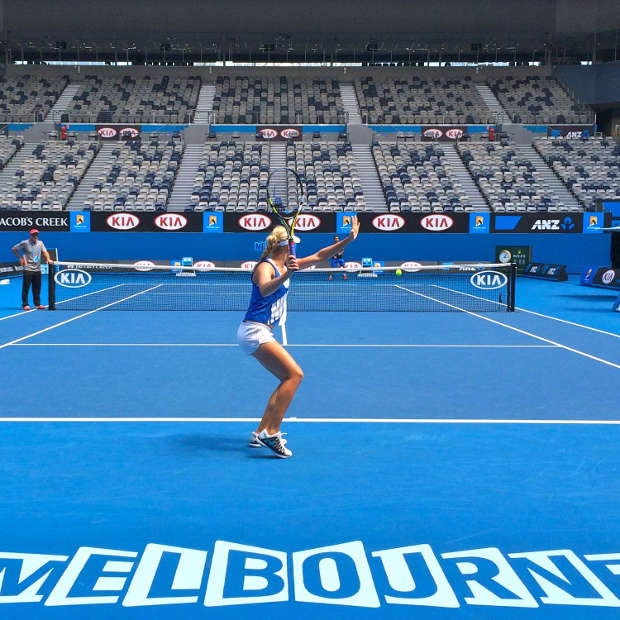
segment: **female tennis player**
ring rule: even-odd
[[[292,274],[299,269],[305,269],[338,253],[347,245],[356,239],[359,231],[359,221],[353,218],[351,231],[347,238],[306,257],[298,258],[289,255],[287,230],[282,226],[276,226],[267,238],[266,247],[252,274],[252,292],[248,311],[238,330],[237,337],[238,344],[246,353],[254,356],[265,368],[279,379],[280,383],[269,399],[264,414],[258,427],[252,434],[249,445],[253,447],[263,446],[271,449],[278,458],[289,458],[293,452],[286,447],[286,440],[282,438],[280,427],[285,414],[303,377],[303,371],[286,349],[275,340],[273,328],[286,318],[286,299]]]

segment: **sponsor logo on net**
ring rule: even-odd
[[[199,271],[208,271],[214,268],[215,264],[211,261],[203,260],[199,261],[196,261],[193,265],[194,268]]]
[[[244,261],[240,266],[241,269],[248,271],[252,271],[256,265],[258,261]]]
[[[601,278],[603,283],[609,285],[607,284],[611,284],[614,280],[616,276],[615,270],[613,269],[609,269],[603,273],[602,278]]]
[[[259,231],[266,230],[272,224],[271,218],[265,214],[257,213],[252,214],[247,214],[240,217],[238,223],[241,228],[251,231]]]
[[[154,221],[155,225],[162,230],[171,231],[179,230],[183,228],[187,225],[188,221],[186,217],[177,213],[166,213],[157,216]]]
[[[295,226],[295,230],[302,232],[314,230],[321,226],[321,220],[318,216],[311,214],[300,214],[298,218]]]
[[[106,218],[107,225],[112,228],[118,230],[130,230],[136,228],[140,223],[140,219],[138,216],[131,213],[117,213],[111,215]]]
[[[179,605],[215,607],[268,603],[311,604],[374,609],[392,605],[439,608],[522,608],[523,617],[537,618],[536,609],[558,606],[567,618],[582,617],[576,610],[585,607],[620,607],[620,600],[613,589],[615,576],[620,574],[620,553],[578,554],[569,548],[515,552],[506,552],[496,546],[439,553],[427,543],[383,549],[369,549],[359,540],[289,552],[216,539],[212,549],[197,549],[150,543],[138,551],[81,546],[71,555],[0,551],[0,603],[39,605],[50,607],[97,605],[116,606],[128,608]]]
[[[379,230],[384,231],[393,231],[397,230],[401,228],[405,225],[405,219],[399,215],[392,214],[388,215],[381,215],[377,216],[372,219],[372,223],[373,227]]]
[[[488,290],[503,288],[507,283],[508,279],[506,275],[500,272],[491,270],[485,270],[474,274],[470,277],[470,281],[473,286],[479,289]]]
[[[90,273],[79,269],[66,269],[60,271],[55,274],[54,279],[58,285],[68,288],[78,288],[86,286],[91,282],[92,278]]]
[[[422,264],[418,262],[414,261],[406,261],[401,264],[401,269],[408,272],[415,272],[419,271],[422,266]]]
[[[151,271],[155,264],[153,261],[147,260],[141,260],[134,262],[134,266],[137,271],[145,271],[143,272]]]
[[[116,129],[111,127],[102,127],[97,130],[97,134],[102,138],[112,138],[116,137],[117,133],[118,133]]]
[[[443,214],[432,214],[424,217],[420,220],[420,225],[427,230],[434,232],[441,232],[449,229],[454,225],[454,220],[450,216]]]
[[[360,262],[352,261],[349,261],[345,262],[344,267],[346,269],[353,270],[357,270],[362,268],[362,264]]]

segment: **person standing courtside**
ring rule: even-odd
[[[43,255],[48,265],[52,263],[50,256],[42,241],[39,240],[39,230],[33,228],[29,231],[30,235],[29,239],[24,240],[15,245],[12,249],[19,261],[23,266],[22,305],[24,310],[30,310],[28,303],[28,297],[31,284],[32,286],[34,307],[38,309],[45,309],[40,300],[41,282],[41,255]]]

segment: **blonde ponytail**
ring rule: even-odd
[[[264,251],[260,258],[260,262],[264,260],[269,256],[272,251],[280,242],[285,241],[288,237],[286,230],[283,226],[276,226],[269,235],[266,240],[266,246]]]

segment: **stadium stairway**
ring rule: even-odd
[[[193,188],[196,175],[203,156],[204,148],[204,144],[186,144],[183,156],[170,196],[167,209],[170,211],[183,211],[190,205]]]
[[[441,144],[445,154],[446,162],[450,164],[454,176],[450,179],[459,182],[466,193],[469,202],[472,206],[481,211],[488,211],[489,207],[486,201],[458,153],[455,144]]]
[[[340,83],[340,93],[344,109],[348,117],[347,123],[350,124],[360,125],[362,122],[357,98],[354,85],[351,83]]]
[[[213,102],[216,91],[216,85],[212,83],[202,83],[199,94],[194,119],[194,124],[209,124],[209,120],[213,107]]]
[[[281,142],[282,143],[270,143],[270,172],[275,168],[287,168],[286,153],[286,144]],[[276,187],[276,194],[280,196],[287,196],[286,187]]]
[[[19,169],[23,169],[25,165],[25,161],[32,156],[32,152],[39,142],[29,142],[24,143],[20,150],[18,150],[0,173],[0,185],[4,185],[8,182],[14,179],[15,172]]]
[[[73,194],[66,208],[69,210],[83,210],[84,204],[98,177],[103,176],[105,169],[110,163],[111,154],[114,148],[118,146],[118,143],[103,141],[100,150],[92,161],[82,180]]]
[[[496,119],[496,122],[503,125],[509,125],[513,123],[511,119],[493,93],[489,86],[485,84],[477,84],[475,86],[482,99]]]
[[[544,186],[557,195],[561,204],[557,205],[561,211],[565,211],[582,210],[583,208],[574,196],[555,174],[536,150],[530,145],[514,145],[519,157],[530,160],[535,167],[537,171],[541,173]]]
[[[45,122],[59,122],[63,113],[67,111],[69,105],[73,98],[79,90],[81,86],[80,84],[70,83],[66,87],[54,105],[49,112],[45,119]]]
[[[388,211],[384,193],[370,146],[366,144],[353,144],[352,148],[355,159],[356,166],[360,179],[364,196],[367,211],[380,212]]]

